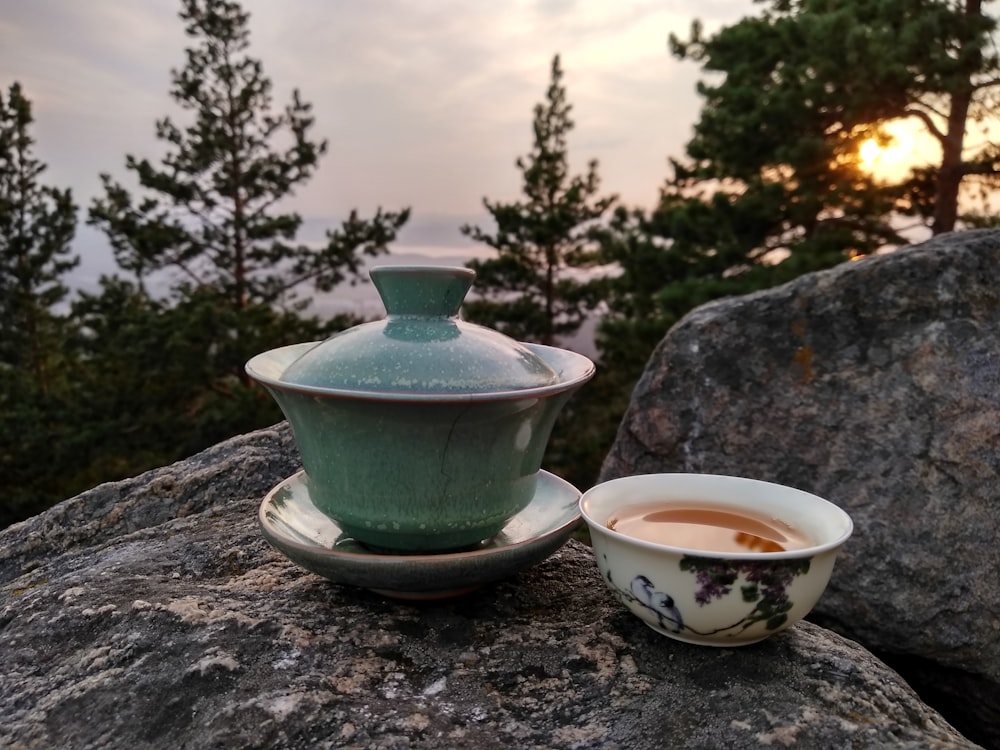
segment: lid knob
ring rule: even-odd
[[[403,315],[457,317],[462,303],[472,284],[475,274],[471,269],[459,267],[426,267],[380,266],[371,269],[370,276],[380,296],[389,316]]]

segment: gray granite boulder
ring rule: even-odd
[[[266,544],[256,528],[255,513],[263,493],[298,467],[286,426],[230,440],[199,456],[128,481],[103,486],[0,533],[0,747],[21,750],[60,748],[550,748],[742,748],[795,745],[812,748],[975,748],[923,702],[898,675],[857,644],[811,623],[802,623],[759,644],[732,650],[697,647],[666,640],[634,619],[606,592],[587,547],[574,541],[536,567],[458,599],[414,605],[389,600],[367,591],[338,586],[296,567]]]
[[[782,483],[817,493],[847,509],[857,526],[813,619],[864,644],[900,669],[969,735],[1000,748],[1000,303],[1000,231],[984,230],[943,236],[917,246],[802,277],[780,288],[700,306],[670,330],[649,361],[602,471],[602,479],[648,472],[709,472],[739,475]]]

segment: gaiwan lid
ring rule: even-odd
[[[440,393],[486,393],[528,389],[558,383],[557,372],[529,348],[492,329],[459,320],[458,312],[476,274],[470,269],[459,267],[409,266],[377,266],[369,273],[386,309],[387,317],[340,332],[311,348],[286,368],[279,380],[294,385],[371,392]]]

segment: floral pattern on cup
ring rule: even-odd
[[[643,574],[635,575],[626,589],[614,582],[609,566],[606,579],[624,603],[634,602],[654,616],[660,628],[677,634],[688,633],[703,636],[721,634],[736,636],[757,623],[763,623],[766,630],[777,630],[785,624],[793,603],[788,597],[787,588],[795,578],[808,572],[811,558],[756,561],[686,555],[679,562],[680,569],[694,574],[698,586],[693,597],[695,605],[705,606],[730,594],[742,575],[739,594],[744,602],[753,606],[741,619],[727,626],[709,631],[699,631],[686,624],[677,600],[668,592],[658,590],[650,576]]]

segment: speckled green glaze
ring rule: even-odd
[[[498,332],[458,319],[459,308],[475,274],[467,268],[405,267],[375,267],[370,274],[388,313],[385,319],[359,325],[324,341],[290,365],[281,378],[289,383],[367,391],[446,392],[491,392],[515,390],[556,383],[557,375],[547,363],[525,347]]]
[[[279,348],[254,357],[246,366],[249,374],[268,388],[291,425],[309,479],[313,503],[349,535],[369,545],[390,550],[434,552],[471,546],[499,532],[507,521],[526,507],[534,494],[542,457],[557,415],[571,395],[593,375],[594,364],[584,356],[559,348],[513,342],[495,332],[455,320],[454,285],[460,281],[460,299],[470,287],[466,269],[404,267],[372,271],[390,312],[385,321],[363,325],[327,341]],[[425,291],[405,294],[407,278]],[[463,343],[449,349],[448,329]],[[489,389],[481,374],[493,375]],[[436,309],[429,300],[441,301]]]

